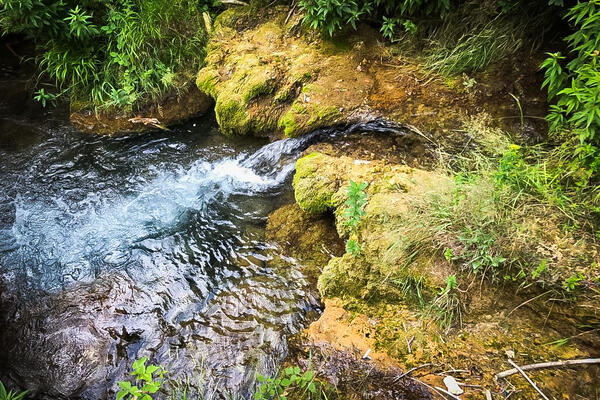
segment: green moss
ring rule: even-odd
[[[247,103],[263,95],[268,95],[274,92],[274,80],[270,80],[256,82],[252,82],[247,86],[242,88],[243,92],[243,98],[244,102]]]
[[[224,98],[220,96],[217,99],[215,106],[215,113],[217,121],[223,133],[229,136],[236,134],[247,134],[250,130],[249,117],[245,107],[239,99],[231,98]]]
[[[296,163],[296,173],[293,180],[293,185],[295,192],[295,198],[297,202],[304,211],[310,214],[321,214],[329,210],[333,207],[333,203],[332,198],[335,192],[335,182],[332,182],[329,177],[315,174],[318,164],[326,157],[320,153],[312,153],[299,159]]]
[[[276,103],[284,103],[291,99],[292,95],[292,88],[288,87],[286,87],[277,92],[273,100],[275,104]]]
[[[217,16],[213,24],[215,31],[219,29],[234,26],[237,21],[241,18],[248,14],[249,10],[249,6],[241,7],[232,7],[227,9]]]
[[[279,128],[283,128],[285,136],[290,137],[294,137],[298,127],[294,113],[288,112],[281,118],[278,124]]]
[[[317,286],[321,296],[329,298],[334,297],[351,297],[360,298],[367,282],[364,278],[368,276],[368,266],[361,257],[357,258],[347,253],[340,257],[332,258],[323,270],[318,280]]]
[[[217,95],[216,86],[219,80],[218,72],[209,67],[205,67],[199,71],[197,76],[196,83],[197,87],[203,92],[209,95],[215,99]]]

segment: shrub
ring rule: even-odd
[[[550,130],[556,132],[565,129],[571,129],[580,141],[575,151],[582,165],[589,168],[588,179],[597,178],[597,173],[600,169],[600,100],[600,72],[598,59],[600,54],[600,0],[591,0],[576,3],[565,16],[576,30],[566,38],[570,51],[570,60],[559,52],[555,53],[548,53],[548,57],[541,66],[545,72],[545,80],[542,85],[547,88],[549,100],[554,100],[555,104],[551,105],[550,112],[547,118],[550,124]],[[585,179],[581,184],[586,186],[591,183]]]
[[[404,30],[414,32],[417,28],[408,18],[415,15],[443,15],[450,9],[450,0],[403,0],[399,1],[389,0],[301,0],[299,4],[301,9],[305,11],[304,22],[314,29],[318,29],[330,35],[348,25],[356,29],[356,24],[360,19],[374,18],[383,19],[382,31],[385,36],[391,39],[396,31],[401,26]]]
[[[213,8],[214,0],[173,0],[126,0],[118,1],[88,0],[81,2],[73,0],[0,0],[0,22],[3,32],[22,33],[32,38],[41,50],[40,65],[45,73],[62,89],[61,94],[68,94],[73,101],[88,107],[107,107],[132,108],[157,98],[182,83],[186,71],[195,72],[202,59],[205,36],[203,14]],[[44,103],[48,103],[48,94],[40,91],[37,97]]]

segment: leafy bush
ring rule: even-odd
[[[83,106],[131,108],[156,98],[183,82],[185,71],[195,72],[202,58],[205,35],[203,13],[209,11],[216,1],[210,0],[195,1],[191,0],[88,0],[81,2],[73,0],[0,0],[0,22],[3,32],[24,33],[35,40],[42,52],[40,64],[46,74],[53,79],[62,90],[61,94],[68,93],[73,101]],[[48,94],[39,90],[38,97],[42,103],[49,103]]]
[[[278,377],[264,377],[258,373],[257,379],[260,384],[257,389],[254,395],[254,400],[285,400],[289,398],[316,399],[327,398],[323,394],[325,388],[320,382],[315,379],[315,371],[308,369],[303,374],[298,366],[291,366],[284,369]]]
[[[416,27],[408,18],[414,15],[443,15],[450,9],[450,0],[403,0],[399,1],[389,0],[301,0],[299,4],[301,9],[305,11],[304,21],[308,26],[322,31],[330,35],[348,25],[356,29],[356,24],[360,19],[375,18],[383,18],[382,32],[387,37],[391,39],[396,31],[396,27],[402,27],[407,31],[415,32]]]
[[[594,177],[600,169],[600,100],[600,65],[598,60],[600,53],[600,0],[590,0],[576,3],[565,16],[576,30],[566,38],[572,58],[563,66],[568,57],[559,53],[548,53],[549,57],[542,64],[546,78],[543,84],[548,90],[548,99],[557,101],[551,107],[548,119],[551,131],[555,132],[565,128],[572,129],[580,142],[576,152],[583,165],[587,166],[590,170],[589,179]],[[585,186],[591,182],[582,182]]]
[[[161,366],[151,365],[146,366],[147,358],[143,357],[133,363],[133,368],[134,370],[131,374],[135,380],[134,384],[128,381],[120,381],[119,383],[120,391],[117,393],[116,400],[127,399],[152,400],[151,394],[156,393],[160,388],[166,371]]]

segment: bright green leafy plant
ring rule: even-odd
[[[202,61],[206,36],[203,13],[216,8],[217,0],[128,0],[116,1],[90,0],[83,2],[72,0],[0,0],[0,27],[4,33],[22,33],[33,39],[41,52],[39,63],[44,73],[55,81],[60,90],[60,94],[67,94],[76,107],[132,109],[154,100],[184,84],[186,74],[194,73]],[[40,89],[35,97],[44,105],[53,103],[56,98]]]
[[[600,63],[598,59],[600,55],[600,0],[578,1],[565,16],[575,29],[573,33],[566,37],[571,57],[564,56],[560,52],[554,53],[548,53],[548,58],[540,65],[545,72],[545,80],[542,85],[547,88],[549,100],[554,100],[555,104],[551,105],[550,112],[547,118],[550,124],[551,131],[558,131],[567,128],[572,130],[579,139],[579,146],[575,152],[579,157],[581,164],[591,169],[591,175],[596,174],[600,167]]]
[[[254,395],[254,400],[286,400],[293,394],[294,398],[313,399],[321,398],[322,391],[320,383],[315,380],[315,372],[310,369],[302,373],[298,366],[291,366],[284,369],[280,375],[276,378],[268,377],[258,374],[257,379],[260,384],[257,389]]]
[[[368,185],[366,182],[358,183],[351,180],[350,181],[347,191],[348,198],[345,203],[346,208],[344,213],[345,221],[345,226],[350,227],[350,237],[347,242],[346,246],[346,250],[354,256],[360,255],[362,248],[358,241],[358,225],[365,213],[364,208],[367,201],[367,197],[365,190]]]
[[[0,400],[20,400],[24,399],[27,393],[27,391],[22,392],[18,393],[11,390],[12,391],[7,391],[3,383],[0,380]]]
[[[133,371],[131,374],[134,379],[134,383],[127,381],[120,381],[119,384],[120,390],[117,394],[116,399],[119,400],[123,399],[140,400],[150,400],[152,399],[151,395],[157,392],[160,388],[163,382],[166,371],[161,366],[151,365],[146,366],[147,358],[143,357],[133,363]]]

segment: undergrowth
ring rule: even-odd
[[[453,75],[480,70],[524,48],[534,48],[542,41],[546,33],[559,22],[558,17],[562,9],[562,1],[545,0],[531,1],[514,0],[457,2],[446,0],[407,0],[397,1],[349,0],[303,0],[298,4],[305,13],[304,20],[306,25],[329,36],[348,27],[356,28],[357,22],[362,21],[378,26],[383,36],[390,41],[405,55],[423,55],[425,68],[444,75]]]
[[[0,400],[21,400],[25,398],[26,398],[27,392],[28,391],[20,392],[16,392],[12,390],[7,390],[3,383],[0,380]]]
[[[514,285],[519,290],[535,287],[534,292],[551,290],[558,297],[572,300],[581,295],[600,294],[600,274],[596,259],[598,240],[600,236],[600,203],[597,188],[580,183],[588,175],[573,167],[579,164],[568,144],[524,146],[511,144],[508,136],[499,130],[471,124],[465,130],[477,137],[478,147],[467,156],[441,155],[439,173],[448,178],[429,191],[411,199],[409,209],[389,226],[397,240],[382,257],[382,261],[395,260],[397,277],[391,278],[391,283],[408,299],[414,299],[416,306],[445,327],[460,319],[464,297],[461,283],[485,280],[494,285]],[[423,260],[437,259],[432,268],[441,263],[450,263],[452,272],[446,278],[446,283],[436,294],[419,276]]]
[[[41,88],[35,96],[44,105],[55,102],[58,97],[66,95],[77,108],[116,108],[130,110],[159,98],[166,93],[182,87],[197,70],[202,61],[206,39],[205,17],[218,3],[212,0],[193,1],[189,0],[134,0],[112,1],[88,0],[81,2],[70,0],[0,0],[0,26],[3,33],[22,33],[33,39],[41,52],[38,62],[44,74],[56,82],[58,92],[48,92]]]

